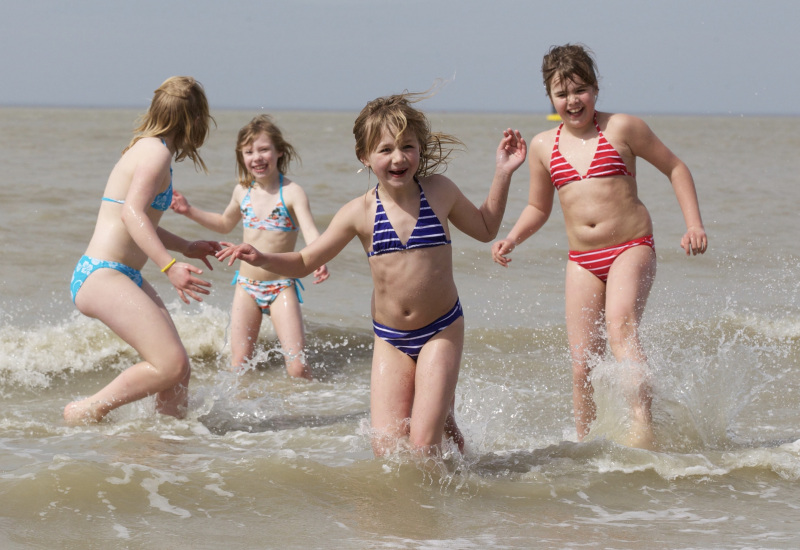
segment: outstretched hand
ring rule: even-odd
[[[214,255],[220,262],[229,257],[228,266],[231,266],[238,259],[246,262],[252,265],[259,266],[263,266],[266,261],[266,257],[250,244],[244,243],[237,245],[227,242],[220,242],[223,248]]]
[[[181,193],[176,190],[173,190],[172,201],[170,207],[173,211],[179,214],[186,214],[188,211],[190,206],[186,198]]]
[[[188,304],[190,303],[189,297],[199,302],[203,301],[199,294],[210,294],[209,286],[211,288],[211,283],[197,277],[193,274],[203,274],[202,270],[190,264],[181,262],[177,262],[167,269],[166,274],[170,281],[176,289],[182,301]]]
[[[186,257],[196,259],[201,259],[209,268],[213,270],[212,266],[207,257],[214,255],[222,249],[222,245],[216,241],[197,240],[190,243],[189,244],[184,254]]]
[[[701,226],[700,228],[690,227],[681,240],[681,246],[685,251],[687,256],[692,255],[702,254],[707,250],[708,242],[707,236],[704,229]]]
[[[503,137],[498,147],[496,157],[496,167],[511,173],[521,166],[525,159],[527,154],[527,144],[519,131],[509,128],[503,132]]]
[[[507,257],[514,249],[516,245],[514,242],[508,239],[503,239],[492,244],[492,257],[494,261],[504,267],[508,267],[508,264],[513,260]]]
[[[322,265],[314,271],[313,275],[314,277],[314,284],[318,284],[328,279],[330,275],[326,265]]]

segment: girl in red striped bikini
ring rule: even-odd
[[[584,46],[567,44],[553,48],[544,56],[542,70],[546,91],[562,122],[558,127],[539,134],[531,141],[529,202],[508,236],[492,245],[493,260],[505,267],[511,260],[508,256],[517,246],[541,228],[550,215],[556,190],[563,211],[570,251],[566,271],[566,321],[573,371],[573,402],[578,440],[587,435],[596,413],[590,376],[593,360],[603,355],[607,341],[616,360],[631,367],[629,400],[632,410],[630,429],[626,443],[634,447],[650,448],[654,446],[650,407],[651,399],[645,356],[638,337],[638,328],[656,271],[656,261],[651,217],[637,195],[635,157],[641,157],[665,174],[671,181],[688,228],[680,243],[687,255],[705,253],[707,238],[702,222],[693,178],[687,166],[667,148],[642,120],[631,115],[599,112],[595,110],[599,89],[594,58]]]

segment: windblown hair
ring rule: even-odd
[[[384,129],[389,129],[398,142],[406,131],[411,132],[417,139],[421,148],[419,166],[415,176],[426,176],[445,171],[449,157],[453,152],[464,148],[463,142],[451,135],[439,132],[432,132],[427,117],[411,105],[428,98],[434,94],[436,86],[430,90],[419,93],[405,92],[376,99],[369,102],[362,110],[354,123],[353,132],[356,141],[355,150],[357,158],[363,162],[368,156],[377,147]]]
[[[277,152],[282,154],[277,161],[277,167],[280,173],[286,174],[293,159],[300,161],[300,157],[292,145],[284,139],[281,131],[269,115],[263,114],[255,117],[245,126],[238,133],[236,149],[238,184],[248,188],[254,177],[246,168],[242,152],[245,148],[254,142],[257,137],[263,133],[269,137]]]
[[[176,150],[175,161],[181,161],[187,157],[193,161],[196,167],[200,167],[207,173],[206,166],[199,154],[198,150],[204,142],[210,131],[209,121],[215,122],[210,113],[206,96],[202,85],[193,78],[185,76],[176,76],[168,79],[155,91],[149,109],[140,119],[140,124],[135,130],[135,135],[123,153],[129,149],[139,140],[145,137],[160,137],[173,134],[173,144]]]
[[[583,45],[579,44],[567,44],[562,46],[553,46],[543,58],[542,67],[542,75],[547,95],[550,97],[552,84],[557,80],[564,84],[568,81],[574,81],[578,80],[599,90],[596,63],[593,57],[593,52]]]

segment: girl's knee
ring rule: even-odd
[[[155,367],[162,377],[166,386],[171,387],[186,382],[190,376],[191,370],[189,358],[185,351],[172,353],[165,357],[160,358],[158,362],[153,361],[149,362]]]
[[[186,384],[191,374],[191,368],[188,362],[178,365],[166,373],[168,381],[171,386],[177,385]]]
[[[627,315],[618,315],[611,318],[607,319],[606,326],[607,338],[613,350],[616,345],[626,345],[638,339],[638,322],[633,314]]]

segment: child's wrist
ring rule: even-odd
[[[176,258],[173,257],[170,262],[165,265],[165,266],[161,268],[161,272],[166,274],[169,269],[176,263]]]

